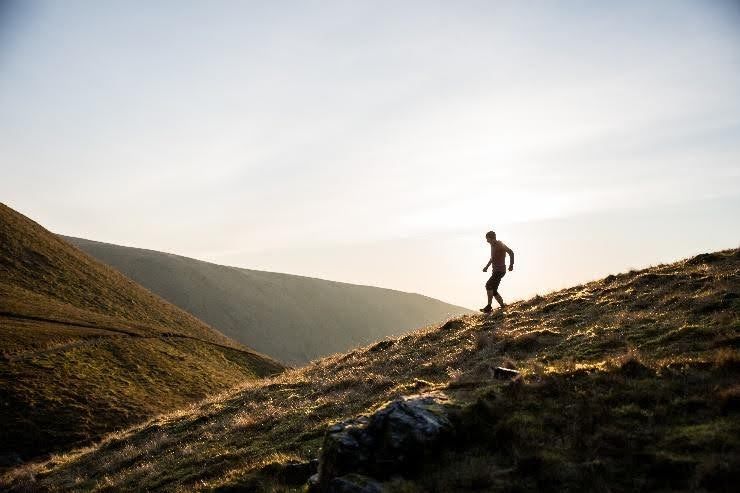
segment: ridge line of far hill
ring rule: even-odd
[[[346,281],[339,281],[321,277],[268,270],[257,269],[224,264],[210,261],[175,253],[162,251],[135,246],[129,246],[61,234],[56,234],[62,239],[80,248],[77,242],[87,242],[108,247],[116,247],[140,251],[155,254],[168,256],[184,260],[191,261],[227,269],[231,269],[242,272],[250,272],[263,274],[267,274],[289,278],[296,278],[314,281],[319,281],[341,286],[352,287],[363,287],[407,295],[413,295],[435,301],[440,301],[440,300],[424,294],[413,291],[404,291],[400,289],[391,288],[369,284],[359,284]]]
[[[472,312],[468,309],[415,293],[304,276],[227,266],[174,254],[71,237],[58,236],[201,320],[227,336],[258,351],[294,366],[303,364],[320,357],[341,352],[390,336],[398,335],[460,315]]]

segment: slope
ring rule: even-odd
[[[391,335],[399,335],[410,330],[471,311],[424,296],[391,290],[304,277],[223,266],[165,253],[102,243],[76,238],[63,238],[89,254],[119,270],[127,276],[214,327],[228,336],[275,358],[293,364],[303,364],[318,357],[342,351]]]
[[[10,489],[152,491],[295,491],[307,477],[293,477],[302,462],[316,458],[327,425],[374,408],[393,397],[431,390],[444,392],[465,409],[465,425],[458,440],[420,469],[386,483],[387,491],[422,492],[478,491],[617,491],[674,490],[731,491],[740,470],[740,356],[737,349],[740,342],[740,249],[703,255],[674,264],[621,274],[512,305],[505,314],[469,316],[318,361],[272,378],[250,383],[197,405],[111,435],[95,446],[12,471],[0,479],[0,485]],[[510,383],[492,379],[490,370],[497,365],[516,366],[522,376]]]
[[[281,365],[227,338],[190,315],[145,290],[116,271],[94,260],[24,216],[0,203],[0,343],[2,348],[0,374],[0,457],[4,463],[11,463],[89,440],[113,429],[183,405],[244,380],[273,373],[282,369]]]

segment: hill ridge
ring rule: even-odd
[[[358,287],[365,287],[402,294],[409,294],[418,296],[432,300],[441,301],[433,297],[416,292],[367,284],[359,284],[319,277],[292,273],[257,269],[213,262],[185,255],[136,246],[124,245],[62,234],[56,234],[65,241],[72,242],[83,242],[110,247],[116,247],[150,253],[158,254],[166,256],[233,270],[266,274],[317,281],[322,281],[333,284],[347,286]]]
[[[63,237],[161,296],[205,321],[225,334],[259,351],[291,364],[299,365],[318,357],[338,352],[391,335],[395,335],[470,311],[423,295],[385,288],[366,286],[312,277],[256,270],[217,264],[174,254],[71,237]]]

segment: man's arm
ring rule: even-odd
[[[509,254],[510,260],[509,271],[513,271],[514,265],[514,251],[507,247],[507,253]]]
[[[489,259],[488,262],[483,269],[483,272],[486,272],[489,266],[493,266],[494,259],[495,245],[491,245],[491,254]]]

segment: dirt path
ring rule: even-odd
[[[192,336],[170,332],[160,333],[155,336],[147,336],[124,329],[119,328],[107,327],[75,322],[63,321],[33,316],[23,315],[0,311],[0,317],[11,318],[19,320],[29,320],[66,326],[86,328],[110,332],[114,334],[93,336],[80,340],[61,344],[41,349],[25,351],[13,354],[3,354],[5,361],[17,361],[49,353],[53,353],[87,345],[94,345],[102,341],[100,340],[126,336],[141,339],[188,339],[237,352],[257,355],[254,352],[203,340]]]

